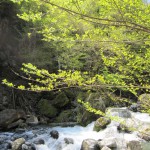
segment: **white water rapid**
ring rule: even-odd
[[[96,140],[110,138],[116,138],[118,150],[126,150],[126,142],[129,141],[135,140],[143,142],[145,141],[143,140],[137,136],[137,131],[130,133],[119,133],[117,129],[118,122],[112,121],[111,122],[107,127],[107,128],[99,132],[93,131],[94,122],[90,124],[86,127],[77,126],[71,127],[66,127],[64,128],[60,127],[56,127],[49,129],[47,129],[47,133],[40,135],[36,138],[40,138],[44,139],[45,143],[45,145],[40,145],[36,146],[37,150],[80,150],[82,142],[85,139],[94,139]],[[131,112],[132,116],[144,124],[145,123],[150,125],[150,117],[148,114],[144,113],[135,113]],[[51,138],[49,134],[51,130],[57,130],[59,133],[59,138],[56,140]],[[64,138],[72,138],[74,142],[74,144],[66,144],[64,140]],[[150,146],[149,149],[142,149],[145,150],[150,150]]]
[[[115,138],[117,145],[117,150],[127,150],[126,143],[129,141],[135,140],[144,143],[145,148],[142,149],[145,150],[150,150],[150,145],[149,143],[138,137],[137,132],[138,131],[135,131],[131,133],[118,132],[117,128],[118,124],[118,123],[114,121],[110,121],[112,122],[107,126],[107,128],[98,132],[94,131],[93,130],[94,122],[93,122],[86,127],[77,126],[71,127],[59,127],[61,126],[51,128],[49,127],[41,127],[43,126],[34,127],[28,130],[21,134],[15,133],[15,136],[23,137],[25,136],[29,137],[25,140],[28,142],[35,143],[33,142],[39,139],[43,139],[45,143],[46,144],[36,145],[35,144],[36,150],[80,150],[81,146],[83,140],[88,139],[92,139],[97,140],[102,139]],[[134,118],[134,121],[138,122],[142,125],[141,128],[144,126],[149,126],[150,129],[150,117],[148,114],[144,113],[138,113],[130,112],[131,114],[131,118]],[[57,130],[59,133],[59,138],[57,139],[53,139],[50,135],[51,130]],[[73,140],[73,144],[66,144],[64,138],[70,138]],[[6,132],[2,135],[8,135],[12,137],[14,135],[11,133],[6,133]],[[114,114],[119,116],[118,110],[116,110],[116,112],[113,111],[112,115],[114,115]],[[121,108],[122,110],[126,108]]]

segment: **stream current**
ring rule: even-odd
[[[94,139],[96,140],[108,138],[115,138],[117,142],[117,150],[127,150],[126,146],[126,142],[129,141],[136,140],[143,143],[143,150],[150,150],[150,143],[146,142],[142,139],[138,137],[137,132],[138,131],[135,131],[131,133],[127,133],[121,132],[119,133],[117,129],[118,123],[114,121],[110,121],[112,122],[107,126],[107,128],[98,132],[94,131],[93,132],[94,122],[90,123],[87,127],[77,126],[79,125],[72,127],[59,127],[61,126],[51,128],[47,126],[41,126],[33,127],[29,129],[22,133],[5,132],[1,132],[0,134],[0,138],[3,138],[8,141],[11,140],[18,138],[23,137],[29,142],[34,142],[35,140],[42,139],[44,140],[45,144],[37,145],[35,145],[36,149],[37,150],[80,150],[81,146],[83,140],[88,139]],[[134,113],[132,111],[132,116],[138,120],[150,126],[150,117],[148,114],[144,113],[138,113],[140,112]],[[57,139],[53,139],[50,135],[51,130],[57,130],[59,133],[59,138]],[[64,138],[70,138],[73,140],[73,144],[66,144]]]

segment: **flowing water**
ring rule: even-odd
[[[150,150],[150,144],[141,139],[137,136],[137,132],[135,131],[131,133],[119,133],[117,129],[118,122],[112,121],[107,127],[107,128],[99,132],[97,132],[93,131],[94,122],[93,122],[86,127],[77,126],[71,127],[52,127],[54,128],[40,126],[32,128],[23,133],[0,133],[0,137],[2,136],[6,136],[8,140],[12,140],[13,137],[23,137],[27,140],[25,141],[33,142],[38,139],[42,139],[46,142],[45,143],[44,145],[36,145],[36,149],[39,150],[80,150],[82,142],[85,139],[93,139],[97,140],[101,139],[112,138],[112,137],[116,139],[117,143],[118,150],[126,150],[126,142],[129,141],[133,140],[137,140],[142,143],[143,147],[146,147],[142,149],[145,150]],[[148,114],[144,113],[132,113],[132,117],[133,116],[138,120],[149,125],[150,125],[150,117]],[[50,135],[50,131],[51,131],[56,129],[59,133],[59,138],[57,139],[53,139]],[[74,142],[74,144],[66,144],[64,138],[72,138]]]

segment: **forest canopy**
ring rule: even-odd
[[[58,70],[67,71],[63,74],[79,71],[75,78],[80,82],[79,75],[87,71],[88,77],[86,77],[87,81],[92,80],[91,84],[97,83],[97,77],[104,83],[110,88],[116,88],[122,91],[127,91],[137,96],[142,93],[149,92],[150,86],[150,10],[150,6],[148,3],[141,0],[95,0],[20,0],[10,0],[18,6],[19,12],[17,16],[27,22],[27,26],[24,28],[24,32],[28,37],[29,41],[35,35],[39,37],[45,49],[40,48],[40,58],[44,57],[44,61],[51,62]],[[43,70],[37,69],[33,64],[24,64],[24,71],[26,78],[39,82],[46,83],[46,89],[44,89],[38,85],[35,86],[30,82],[28,90],[33,90],[37,91],[44,90],[48,90],[48,86],[52,90],[56,81],[57,81],[56,77],[60,72],[55,71],[55,76],[53,73],[53,82],[52,82],[50,73]],[[6,80],[2,81],[9,86],[15,86]],[[79,86],[81,83],[73,82],[73,86],[75,85]],[[25,87],[19,85],[19,89],[25,89]],[[37,65],[36,62],[31,61],[30,63]],[[69,80],[73,80],[70,74],[68,81]],[[66,85],[63,79],[63,85]],[[82,80],[86,82],[84,77]],[[66,84],[68,88],[70,85]],[[66,77],[62,76],[65,80]]]

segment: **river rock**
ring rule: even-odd
[[[37,125],[39,122],[37,117],[33,115],[31,115],[27,117],[26,122],[27,124],[32,125]]]
[[[59,134],[58,131],[54,130],[53,129],[50,133],[50,136],[55,139],[58,139],[59,138]]]
[[[53,101],[50,102],[57,108],[61,108],[67,106],[69,102],[70,102],[68,98],[64,92],[61,92],[61,93],[57,95]]]
[[[50,118],[48,118],[44,116],[40,116],[39,119],[39,123],[42,124],[47,124],[49,119]]]
[[[20,150],[20,149],[23,143],[24,144],[25,143],[25,139],[23,138],[18,138],[20,139],[15,139],[17,140],[13,141],[12,146],[12,150]]]
[[[43,144],[45,144],[45,141],[42,139],[36,139],[33,143],[38,145]]]
[[[9,150],[7,149],[12,149],[12,142],[7,142],[6,145],[6,149]]]
[[[16,133],[20,134],[25,132],[27,130],[23,128],[16,128],[15,131]]]
[[[141,109],[145,110],[149,110],[150,106],[150,94],[143,94],[139,96],[139,101]]]
[[[22,150],[29,150],[29,149],[28,145],[24,144],[22,146]]]
[[[136,140],[132,141],[128,141],[127,144],[127,150],[142,150],[142,147],[140,142],[138,141],[134,141]]]
[[[103,140],[98,142],[98,143],[101,148],[105,146],[109,147],[110,148],[116,148],[117,147],[116,140],[115,138],[105,138],[107,139],[103,139]]]
[[[119,125],[117,127],[118,131],[122,131],[128,133],[133,132],[131,131],[135,131],[131,129],[134,127],[129,124],[128,125],[126,124],[119,123]]]
[[[150,141],[150,127],[148,126],[146,127],[144,127],[139,130],[138,135],[139,137],[147,141]]]
[[[100,148],[98,144],[98,141],[97,141],[93,139],[87,139],[83,140],[81,147],[81,150],[100,150]]]
[[[15,128],[21,125],[24,121],[25,120],[20,119],[18,120],[17,121],[10,124],[9,124],[7,128],[10,129]]]
[[[139,130],[141,127],[142,126],[146,126],[144,125],[145,123],[139,120],[133,116],[131,117],[133,118],[129,118],[122,120],[124,121],[120,123],[118,127],[118,130],[123,131],[128,133]]]
[[[24,111],[22,110],[6,109],[0,112],[0,128],[7,128],[8,126],[9,125],[14,122],[18,120],[23,118],[24,119],[26,117]]]
[[[22,150],[36,150],[36,146],[35,148],[34,144],[28,142],[24,142],[26,143],[22,145]]]
[[[12,143],[9,139],[10,139],[9,136],[6,135],[2,133],[1,135],[0,133],[0,150],[6,150],[11,149],[11,144],[12,146],[11,142]]]
[[[140,104],[138,103],[134,103],[136,104],[131,104],[133,105],[129,106],[129,110],[134,111],[132,112],[136,112],[140,110]]]
[[[76,114],[75,114],[73,109],[67,109],[69,110],[65,110],[60,113],[58,117],[55,118],[54,122],[57,123],[71,122],[75,122],[76,120]]]
[[[109,147],[105,146],[100,150],[111,150]]]
[[[127,109],[129,108],[108,108],[107,112],[106,112],[109,116],[109,114],[115,116],[117,116],[123,118],[131,118],[131,112]]]
[[[39,111],[41,114],[47,116],[45,117],[50,117],[51,118],[56,116],[58,112],[58,110],[51,104],[50,103],[48,100],[44,99],[43,99],[39,101],[38,105]]]
[[[88,93],[90,92],[85,93],[87,92],[80,92],[77,97],[77,99],[86,100],[83,102],[88,102],[92,107],[93,108],[97,110],[99,110],[103,112],[105,112],[106,108],[108,102],[110,102],[107,96],[102,94],[103,93],[96,92]],[[84,106],[79,104],[77,108],[77,119],[78,123],[82,125],[82,126],[86,126],[87,125],[93,121],[94,121],[100,117],[101,116],[94,113],[89,112],[83,107]]]
[[[7,143],[4,143],[0,145],[0,150],[11,150],[11,146]]]
[[[64,138],[65,143],[68,144],[74,144],[74,140],[71,138]]]
[[[98,132],[102,129],[106,128],[107,125],[111,122],[110,119],[109,119],[105,117],[99,117],[101,118],[97,119],[94,125],[94,126],[93,130]]]

